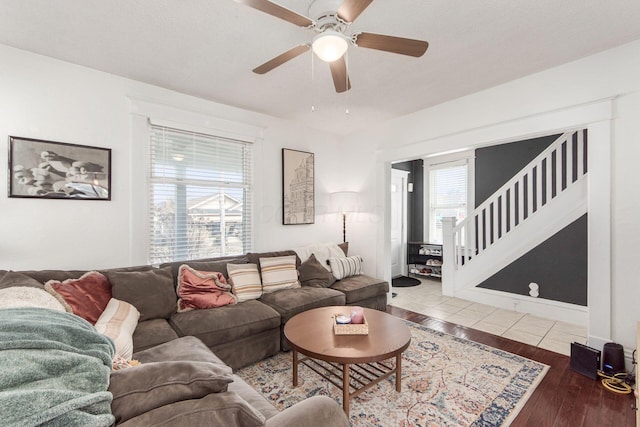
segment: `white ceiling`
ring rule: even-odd
[[[351,46],[348,59],[352,90],[342,94],[335,93],[328,66],[306,53],[261,76],[250,71],[275,56],[301,43],[311,41],[312,32],[229,0],[0,0],[0,43],[218,102],[297,121],[313,127],[340,134],[345,134],[381,121],[409,113],[635,40],[640,38],[640,0],[374,0],[347,32],[364,31],[427,40],[431,46],[421,59]],[[280,4],[306,16],[311,0],[278,0]]]

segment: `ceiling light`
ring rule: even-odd
[[[328,29],[315,37],[312,43],[313,52],[322,60],[326,62],[332,62],[342,57],[348,48],[348,43],[346,37],[342,34],[334,30]]]

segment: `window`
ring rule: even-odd
[[[449,163],[444,165],[432,166],[429,172],[429,241],[433,243],[443,243],[442,217],[455,217],[458,222],[462,220],[466,217],[468,188],[467,183],[467,166],[466,162]]]
[[[152,125],[150,145],[149,209],[150,213],[150,263],[157,264],[165,262],[240,254],[251,251],[251,159],[252,147],[251,143]]]

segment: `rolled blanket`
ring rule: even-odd
[[[94,327],[83,319],[70,313],[41,308],[0,309],[0,415],[0,426],[37,426],[45,424],[55,426],[111,426],[115,420],[111,412],[112,395],[107,391],[114,349],[113,341],[96,332]]]

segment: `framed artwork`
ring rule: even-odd
[[[9,141],[9,187],[8,191],[9,197],[22,198],[64,199],[93,200],[111,200],[111,149],[10,136]]]
[[[282,149],[283,203],[283,225],[309,224],[313,224],[315,220],[314,179],[314,154],[312,153],[288,149]]]

